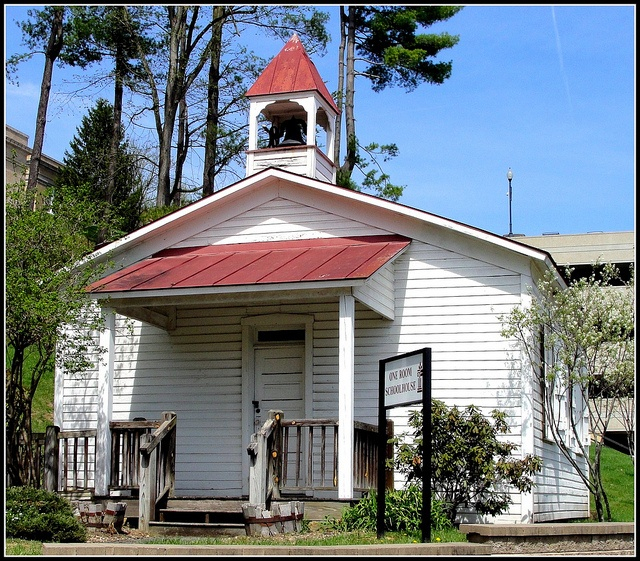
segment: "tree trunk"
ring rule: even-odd
[[[35,208],[40,165],[41,161],[47,111],[52,79],[53,64],[59,55],[63,45],[63,20],[65,8],[61,6],[53,8],[53,18],[51,24],[51,30],[45,56],[45,64],[44,68],[34,136],[34,141],[29,168],[29,174],[27,184],[27,189],[33,196],[33,207]]]
[[[345,160],[341,168],[343,175],[350,177],[356,163],[357,157],[357,149],[355,123],[354,109],[355,77],[355,40],[356,12],[359,8],[353,6],[349,6],[348,11],[347,35],[346,52],[346,80],[345,103],[344,107],[345,111],[346,147]]]
[[[341,111],[337,114],[335,129],[334,158],[334,162],[338,167],[340,158],[341,129],[342,125],[342,113],[344,106],[345,59],[346,32],[347,20],[344,6],[340,6],[340,38],[338,68],[338,83],[337,87],[338,103],[338,107]]]
[[[211,41],[206,43],[192,67],[188,72],[188,66],[196,45],[207,32],[212,23],[210,22],[200,30],[198,22],[199,6],[167,6],[170,30],[169,59],[169,66],[167,75],[165,96],[164,117],[159,149],[160,154],[157,196],[156,200],[157,206],[165,206],[171,204],[172,199],[170,173],[171,167],[172,141],[176,118],[180,102],[186,98],[187,92],[200,73],[204,65],[210,57]],[[187,24],[188,10],[192,10],[190,20]]]
[[[105,199],[108,205],[111,205],[116,188],[117,162],[118,150],[121,140],[121,132],[123,89],[123,83],[126,70],[126,61],[124,57],[124,47],[119,43],[116,47],[115,62],[114,109],[114,113],[111,142],[110,145],[110,154],[108,170],[108,181]],[[118,8],[123,12],[123,19],[127,18],[126,6]]]
[[[6,400],[5,404],[6,410],[6,442],[5,446],[7,462],[6,486],[16,486],[33,485],[35,481],[35,468],[32,448],[31,431],[31,401],[28,397],[22,383],[22,367],[16,365],[21,364],[22,359],[16,361],[16,357],[24,356],[21,350],[16,349],[11,369],[7,372],[8,380],[6,386]]]
[[[181,186],[184,163],[186,159],[188,150],[190,146],[188,124],[188,109],[186,101],[183,97],[179,104],[178,127],[176,153],[176,159],[174,179],[171,191],[171,203],[181,204],[182,192]]]
[[[159,141],[159,163],[158,182],[156,204],[160,207],[169,205],[171,201],[171,184],[170,177],[172,146],[172,140],[178,105],[182,97],[179,85],[179,60],[181,43],[184,39],[187,11],[188,7],[180,6],[167,6],[170,30],[169,55],[169,65],[166,83],[164,110],[164,118],[162,132]]]
[[[208,80],[208,100],[205,136],[204,165],[202,193],[203,197],[212,194],[215,188],[216,165],[218,150],[218,131],[220,126],[219,115],[219,93],[220,67],[222,48],[222,34],[225,17],[225,6],[213,6],[210,65]]]

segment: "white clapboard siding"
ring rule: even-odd
[[[339,307],[337,297],[325,301],[206,306],[195,304],[177,307],[175,331],[167,332],[142,322],[118,318],[113,387],[113,420],[158,419],[163,411],[177,412],[176,496],[240,497],[249,474],[241,471],[247,444],[242,428],[243,395],[243,319],[270,314],[303,314],[313,316],[312,336],[311,409],[313,417],[338,419],[339,385]],[[508,357],[513,355],[513,342],[502,337],[500,316],[523,302],[527,281],[521,261],[512,267],[504,256],[491,262],[486,246],[474,253],[473,242],[447,248],[447,236],[437,235],[437,245],[421,240],[427,237],[416,225],[416,235],[405,252],[355,289],[355,419],[377,425],[379,360],[428,347],[432,350],[432,396],[452,406],[477,405],[486,415],[496,408],[506,413],[511,432],[506,438],[521,445],[524,384]],[[279,240],[374,235],[391,233],[368,222],[369,216],[348,217],[348,208],[332,207],[339,215],[284,197],[286,190],[263,193],[253,208],[245,200],[241,206],[199,218],[182,240],[177,232],[168,247],[180,247]],[[568,465],[536,429],[535,453],[542,455],[546,465],[533,499],[544,517],[560,519],[584,504],[584,490]],[[82,382],[65,380],[63,415],[66,429],[95,427],[97,415],[97,372],[92,370]],[[394,408],[390,413],[397,434],[407,431],[407,408]],[[513,493],[514,506],[499,522],[521,522],[520,494]],[[534,414],[539,423],[542,408],[538,396],[534,396]],[[559,480],[569,488],[566,496],[553,487]],[[412,228],[405,224],[399,231],[407,232]],[[385,314],[373,312],[369,305]]]
[[[242,493],[241,466],[243,446],[241,440],[241,395],[242,379],[241,332],[236,312],[234,321],[216,314],[212,309],[202,310],[180,309],[177,315],[177,328],[171,334],[139,322],[130,340],[121,340],[116,358],[118,366],[114,390],[114,419],[128,420],[135,416],[158,419],[163,411],[174,411],[177,415],[176,490],[177,495],[237,496]]]
[[[171,247],[183,247],[282,240],[301,239],[310,239],[322,237],[344,237],[388,234],[389,232],[369,225],[340,217],[328,212],[323,212],[308,206],[284,198],[278,197],[253,209],[205,229],[201,232],[175,244]]]
[[[559,519],[559,515],[563,518],[575,518],[588,517],[589,493],[579,479],[565,457],[560,453],[555,445],[548,441],[542,443],[541,448],[535,451],[544,457],[544,461],[542,473],[537,479],[538,484],[535,492],[536,512],[535,522],[542,522]],[[562,495],[557,492],[558,487],[563,490]]]

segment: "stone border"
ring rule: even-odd
[[[549,523],[527,524],[461,524],[459,530],[467,535],[469,543],[490,545],[494,554],[568,553],[577,551],[586,552],[614,552],[634,550],[635,523],[611,523]]]

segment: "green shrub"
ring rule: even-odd
[[[534,475],[540,471],[542,466],[541,458],[527,454],[522,459],[514,455],[518,446],[500,438],[509,433],[506,412],[492,410],[486,418],[477,406],[471,405],[461,409],[455,406],[450,408],[442,401],[432,399],[431,414],[431,483],[432,495],[439,500],[450,522],[454,525],[460,507],[473,507],[479,514],[498,515],[506,512],[513,501],[510,492],[512,487],[519,492],[528,492],[535,486]],[[421,487],[424,476],[423,447],[423,425],[422,410],[415,410],[409,414],[409,425],[411,432],[398,435],[392,439],[396,453],[393,459],[387,460],[387,464],[405,476],[409,484]]]
[[[47,542],[85,542],[87,538],[85,526],[74,516],[72,505],[68,500],[55,493],[31,487],[11,487],[6,490],[6,537]]]
[[[422,492],[419,487],[412,485],[404,489],[386,491],[385,496],[385,512],[384,521],[385,531],[391,531],[412,533],[421,531],[422,509]],[[360,530],[365,531],[377,531],[377,495],[373,490],[368,493],[353,506],[344,510],[341,519],[329,518],[325,521],[331,529],[348,532]],[[442,501],[432,500],[431,505],[431,527],[437,530],[450,528],[451,524],[447,516]]]

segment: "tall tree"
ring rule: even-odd
[[[35,127],[34,142],[31,154],[27,184],[27,191],[31,193],[34,206],[36,200],[36,196],[46,123],[46,119],[51,88],[54,63],[62,50],[64,37],[64,23],[65,7],[61,6],[49,6],[40,11],[30,10],[28,13],[33,19],[20,24],[28,45],[33,51],[27,55],[12,57],[8,62],[9,66],[14,66],[22,60],[30,58],[37,50],[44,48],[43,52],[45,60]]]
[[[181,194],[196,190],[185,185],[180,172],[185,153],[198,146],[199,139],[204,138],[204,157],[205,163],[202,182],[198,187],[205,195],[212,191],[216,176],[222,167],[242,154],[246,143],[244,131],[247,122],[239,123],[233,117],[245,105],[243,82],[256,76],[252,54],[242,47],[242,32],[250,27],[279,36],[300,30],[324,45],[327,39],[322,23],[326,18],[318,17],[314,8],[302,7],[224,5],[226,6],[157,7],[152,15],[163,30],[164,52],[152,57],[139,53],[143,64],[159,147],[157,205],[162,206],[178,202]],[[199,77],[207,65],[209,69],[208,80],[203,82]]]
[[[61,53],[61,59],[68,64],[85,66],[93,62],[101,62],[110,58],[113,62],[112,76],[114,85],[112,130],[109,136],[110,148],[110,157],[107,172],[108,181],[105,197],[109,203],[116,189],[116,175],[117,157],[123,129],[122,122],[123,100],[125,87],[134,88],[135,83],[140,80],[139,64],[137,60],[138,44],[147,52],[157,47],[145,34],[141,26],[141,19],[145,8],[133,6],[69,6],[70,14],[75,23],[74,27],[83,29],[84,49],[81,53]]]
[[[514,340],[522,354],[515,357],[517,369],[520,363],[529,364],[537,386],[540,390],[546,436],[553,439],[561,453],[572,466],[593,497],[599,521],[611,520],[611,512],[601,476],[601,452],[605,442],[604,436],[611,418],[612,408],[599,406],[600,399],[608,399],[612,405],[619,397],[627,395],[635,380],[635,346],[634,333],[635,317],[634,276],[622,286],[611,286],[612,281],[618,277],[618,272],[612,265],[606,264],[599,273],[572,281],[566,289],[560,291],[552,274],[545,275],[532,290],[532,303],[529,307],[517,306],[510,314],[501,316],[503,336]],[[577,457],[586,458],[586,469],[577,461]],[[587,416],[590,424],[587,431],[582,430]],[[590,444],[594,445],[594,454],[590,455]]]
[[[440,51],[456,46],[460,38],[447,33],[429,34],[420,31],[438,22],[448,20],[463,8],[458,6],[365,6],[352,5],[340,7],[340,33],[338,95],[339,102],[344,111],[346,142],[345,158],[338,171],[338,182],[344,186],[353,188],[352,173],[357,166],[366,167],[370,160],[360,154],[360,147],[369,155],[374,163],[378,162],[377,156],[387,159],[397,154],[396,144],[382,145],[376,143],[361,147],[356,132],[355,105],[355,80],[358,75],[369,80],[374,91],[378,92],[390,86],[399,86],[410,92],[422,83],[441,84],[451,76],[452,62],[434,62]],[[388,184],[389,177],[383,173],[380,177],[370,171],[365,173],[364,185],[375,188],[384,196],[396,199],[402,191],[401,187]],[[337,124],[337,136],[334,150],[334,160],[337,165],[340,160],[340,133],[342,124],[340,115]],[[356,67],[357,61],[365,64],[363,70]]]
[[[65,156],[54,185],[53,211],[58,212],[64,207],[84,202],[96,211],[88,215],[84,230],[92,241],[97,244],[114,239],[134,230],[139,226],[143,200],[143,192],[141,176],[136,155],[126,140],[120,140],[114,157],[109,141],[105,143],[104,138],[111,138],[114,120],[114,111],[110,103],[103,99],[99,99],[96,104],[82,120]],[[121,130],[117,136],[122,137]]]
[[[294,31],[305,41],[309,52],[324,51],[329,38],[326,28],[329,15],[310,6],[227,6],[214,6],[212,14],[211,41],[212,46],[207,87],[207,110],[205,126],[204,167],[202,191],[203,197],[214,192],[217,177],[221,170],[243,153],[246,147],[246,112],[248,105],[244,97],[247,87],[246,80],[256,80],[258,75],[257,62],[261,63],[260,67],[264,66],[263,62],[243,48],[237,49],[227,37],[241,39],[243,32],[249,29],[257,29],[268,35],[287,41]],[[242,123],[231,119],[233,115],[241,115]]]
[[[76,6],[48,6],[41,10],[28,10],[28,20],[19,23],[28,52],[10,56],[7,62],[7,73],[10,81],[21,62],[29,59],[39,52],[43,52],[45,60],[36,125],[27,186],[29,192],[34,193],[37,185],[43,145],[49,99],[52,83],[53,68],[55,63],[84,68],[92,63],[102,60],[104,53],[95,45],[102,40],[104,44],[107,35],[117,37],[117,32],[122,26],[109,25],[110,19],[103,14],[95,14],[95,8]],[[126,41],[120,40],[119,45],[127,45]],[[120,76],[125,72],[119,67]],[[104,32],[109,27],[109,33]]]
[[[46,196],[41,207],[32,210],[32,196],[24,190],[24,184],[6,185],[5,232],[5,348],[8,366],[5,383],[5,445],[8,486],[34,485],[36,476],[31,433],[31,414],[33,399],[43,374],[52,370],[56,362],[77,372],[87,367],[87,351],[94,344],[83,336],[77,337],[64,330],[65,325],[80,321],[89,328],[99,328],[99,318],[84,315],[88,295],[84,289],[99,272],[91,267],[76,270],[72,265],[91,250],[91,246],[81,232],[81,226],[91,209],[83,206],[69,206],[54,214],[49,210]]]

